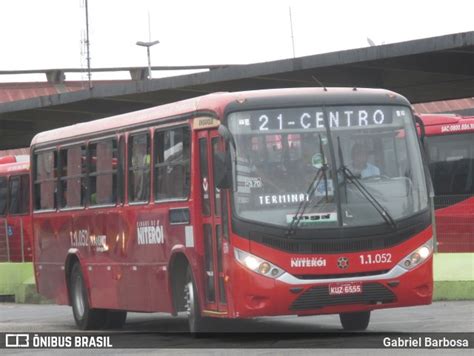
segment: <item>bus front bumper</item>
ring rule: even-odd
[[[229,290],[234,290],[229,307],[229,317],[240,318],[246,318],[264,316],[333,314],[373,310],[378,309],[431,304],[433,291],[432,266],[432,255],[424,263],[409,271],[397,266],[385,274],[373,276],[354,278],[344,278],[329,280],[313,280],[299,279],[287,273],[275,279],[260,275],[236,263]],[[354,294],[332,295],[329,291],[329,286],[336,284],[341,284],[349,283],[361,286],[362,290]]]

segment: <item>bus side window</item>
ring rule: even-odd
[[[5,177],[0,177],[0,216],[5,216],[7,211],[7,203],[8,189],[7,178]]]
[[[30,179],[29,175],[23,175],[19,178],[21,179],[21,183],[20,204],[20,214],[25,214],[29,212],[30,200],[30,188],[29,190],[30,183]]]
[[[130,135],[128,149],[129,149],[128,162],[128,183],[129,187],[128,192],[129,202],[148,202],[149,198],[150,178],[150,142],[148,133],[142,133]]]
[[[89,155],[90,169],[89,176],[90,198],[89,196],[90,205],[102,205],[113,204],[116,202],[117,182],[117,144],[115,139],[110,139],[99,142],[93,143],[89,145]]]
[[[19,205],[20,181],[19,177],[10,177],[9,186],[9,196],[8,203],[9,207],[8,208],[9,214],[18,214],[19,210]]]
[[[24,214],[28,212],[29,202],[29,179],[28,175],[22,175],[20,176],[15,176],[10,178],[9,197],[9,214]]]
[[[60,150],[60,187],[59,206],[63,208],[80,207],[84,205],[84,200],[87,187],[86,186],[86,173],[85,146],[76,146]]]
[[[56,206],[57,185],[56,181],[57,165],[57,155],[55,151],[52,150],[48,151],[35,153],[34,158],[34,183],[35,205],[35,210],[47,210],[54,209]]]
[[[155,200],[182,199],[188,197],[190,184],[190,132],[188,127],[180,127],[161,131],[155,131],[155,180]]]
[[[117,188],[116,186],[117,201],[119,204],[123,204],[125,199],[125,142],[125,136],[121,135],[119,139],[118,151],[117,168]]]

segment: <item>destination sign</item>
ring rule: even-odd
[[[233,114],[237,117],[230,121],[232,126],[237,126],[237,131],[261,131],[308,130],[321,130],[325,129],[325,121],[329,124],[330,128],[370,127],[388,125],[393,123],[393,117],[403,117],[408,115],[407,110],[398,108],[398,110],[390,106],[340,106],[342,107],[312,108],[294,108],[262,110]]]

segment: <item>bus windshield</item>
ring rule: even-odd
[[[474,133],[463,133],[456,135],[448,135],[427,137],[426,140],[430,162],[430,170],[436,195],[444,196],[455,195],[464,195],[469,196],[474,194]]]
[[[272,109],[230,113],[228,120],[229,129],[233,134],[236,145],[234,174],[236,187],[233,202],[235,213],[242,219],[284,227],[289,227],[297,217],[299,228],[319,228],[361,226],[383,224],[408,217],[427,208],[428,200],[422,161],[410,109],[406,107],[377,105],[379,106],[348,106]]]

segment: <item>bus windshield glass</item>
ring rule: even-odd
[[[427,137],[426,140],[430,162],[430,170],[436,195],[449,196],[470,196],[474,194],[474,133],[463,133],[456,135],[448,135]]]
[[[375,106],[346,106],[270,109],[230,113],[227,122],[236,144],[234,175],[236,181],[233,202],[235,212],[241,219],[285,227],[291,226],[293,220],[297,219],[299,228],[324,228],[375,225],[389,223],[411,216],[427,208],[428,200],[424,179],[423,165],[411,112],[408,107],[379,105]]]

